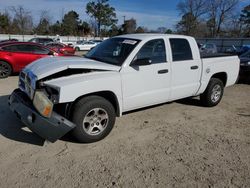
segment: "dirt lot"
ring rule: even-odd
[[[17,84],[17,77],[11,77],[0,82],[0,187],[102,187],[232,187],[250,187],[250,84],[240,84],[227,89],[220,105],[214,108],[206,108],[199,106],[199,102],[195,99],[179,101],[149,109],[142,110],[137,112],[128,114],[118,119],[112,133],[103,141],[92,144],[76,144],[73,139],[67,136],[53,144],[45,142],[26,128],[22,128],[22,123],[9,111],[7,103],[8,96]]]

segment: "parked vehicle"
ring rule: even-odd
[[[77,44],[81,44],[88,41],[84,40],[80,40],[75,43]]]
[[[10,108],[30,129],[49,141],[54,142],[70,131],[81,142],[93,142],[101,140],[109,134],[115,123],[116,116],[120,117],[123,113],[145,107],[193,96],[199,96],[203,105],[210,107],[216,106],[222,99],[224,88],[232,85],[236,82],[239,71],[239,56],[217,56],[206,58],[201,57],[195,39],[187,36],[155,34],[134,34],[119,36],[106,40],[88,53],[85,58],[77,57],[66,57],[44,58],[26,67],[19,76],[19,88],[13,92],[9,100]]]
[[[232,47],[231,47],[227,49],[226,48],[226,53],[229,53],[234,54],[240,56],[245,53],[249,51],[250,49],[250,45],[243,45],[242,47],[238,48],[236,48],[233,44]]]
[[[5,40],[1,40],[0,43],[9,42],[15,42],[19,40],[17,39],[7,39]]]
[[[250,49],[249,51],[245,53],[240,56],[240,78],[246,78],[250,79]]]
[[[49,43],[54,42],[53,39],[49,38],[42,38],[36,37],[38,38],[33,38],[28,41],[29,42],[38,43],[42,45],[45,45]]]
[[[72,47],[68,45],[63,44],[63,43],[54,42],[52,43],[45,44],[47,45],[45,46],[59,53],[61,53],[67,55],[74,55],[75,53],[75,49]]]
[[[209,44],[204,44],[204,45],[200,47],[200,52],[206,54],[214,54],[218,53],[217,46],[214,44],[207,43]]]
[[[101,43],[102,42],[104,41],[102,40],[92,39],[88,41],[98,44],[97,45]]]
[[[93,42],[89,41],[85,41],[79,44],[74,45],[74,47],[76,51],[81,51],[79,50],[84,51],[88,51],[95,47],[97,44]]]
[[[0,43],[0,78],[5,78],[9,76],[13,73],[21,71],[24,67],[34,61],[43,57],[49,56],[53,56],[62,55],[64,54],[59,54],[52,50],[48,49],[48,48],[41,45],[35,43],[23,42],[9,42],[7,43]]]
[[[250,51],[250,45],[243,45],[237,53],[239,55],[241,55],[249,51]]]

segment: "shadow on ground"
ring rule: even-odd
[[[203,107],[199,99],[197,98],[193,98],[189,97],[191,98],[187,98],[176,101],[176,103],[182,104],[185,105],[192,106]]]
[[[1,96],[0,99],[0,134],[5,137],[12,140],[20,142],[27,143],[35,145],[42,146],[44,145],[44,140],[34,133],[27,131],[23,129],[24,125],[21,122],[9,108],[8,103],[8,97],[10,96]]]

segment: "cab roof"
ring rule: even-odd
[[[128,34],[116,36],[117,37],[121,37],[133,39],[144,40],[148,40],[153,39],[159,37],[166,37],[181,38],[189,38],[189,36],[180,35],[172,34],[167,34],[151,33],[144,33],[140,34]]]

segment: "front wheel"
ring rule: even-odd
[[[207,107],[212,107],[218,105],[222,98],[224,91],[224,86],[223,82],[219,79],[215,78],[211,78],[211,79],[207,87],[207,88],[204,93],[200,95],[200,99],[202,104]]]
[[[97,96],[90,96],[82,99],[75,105],[73,113],[73,121],[76,125],[75,129],[72,132],[73,136],[80,142],[85,143],[90,143],[98,141],[106,137],[111,131],[114,125],[116,117],[115,111],[113,105],[108,101],[105,98]]]

